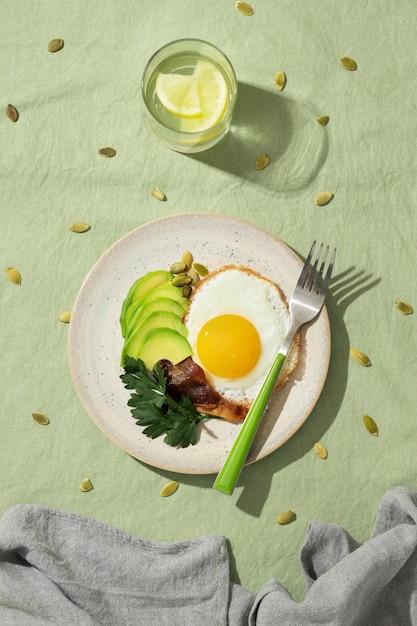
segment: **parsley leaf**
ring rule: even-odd
[[[142,360],[126,356],[124,366],[125,373],[120,376],[126,388],[133,391],[128,402],[132,416],[136,421],[137,426],[145,426],[143,434],[151,438],[155,438],[165,434],[164,442],[171,446],[184,448],[197,443],[197,427],[198,422],[212,416],[202,415],[197,412],[189,398],[183,395],[177,402],[166,392],[166,379],[164,371],[161,365],[157,363],[152,371],[148,370]]]

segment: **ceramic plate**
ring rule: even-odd
[[[69,330],[69,360],[74,383],[83,404],[96,425],[117,445],[134,457],[150,465],[179,473],[202,474],[218,473],[237,434],[239,426],[222,420],[208,420],[202,424],[198,444],[184,449],[170,448],[161,437],[153,440],[144,436],[132,417],[127,404],[129,394],[120,379],[120,357],[123,341],[120,331],[119,320],[122,303],[130,287],[135,280],[149,271],[168,268],[189,249],[198,261],[213,270],[230,263],[248,266],[276,282],[289,300],[304,263],[285,244],[257,226],[234,218],[211,214],[186,214],[164,218],[139,227],[114,244],[96,263],[83,283],[74,305]],[[253,463],[274,451],[291,437],[301,426],[315,406],[326,378],[330,356],[330,333],[328,316],[325,307],[316,321],[303,329],[300,362],[290,380],[271,400],[246,463]]]

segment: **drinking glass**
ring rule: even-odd
[[[215,46],[205,41],[197,39],[180,39],[167,44],[154,53],[146,65],[142,79],[142,92],[146,122],[151,135],[164,145],[178,152],[191,153],[203,151],[217,144],[228,131],[231,123],[233,110],[237,96],[237,81],[233,67],[227,57]],[[205,76],[215,77],[221,93],[220,107],[214,115],[193,112],[189,115],[168,110],[158,96],[157,82],[159,74],[180,75],[201,79],[197,90],[205,89]]]

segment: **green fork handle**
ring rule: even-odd
[[[264,411],[274,387],[286,355],[280,352],[276,357],[245,419],[225,462],[214,483],[213,488],[228,495],[231,495],[245,461],[261,420]]]

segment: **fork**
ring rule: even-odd
[[[317,241],[314,241],[307,257],[289,304],[291,319],[291,326],[270,369],[245,419],[233,445],[212,487],[228,495],[232,494],[242,468],[244,464],[262,418],[263,414],[295,335],[299,328],[306,323],[311,321],[318,315],[322,308],[329,285],[336,255],[336,249],[333,250],[326,273],[324,271],[329,251],[329,246],[320,245],[314,263],[311,263]]]

